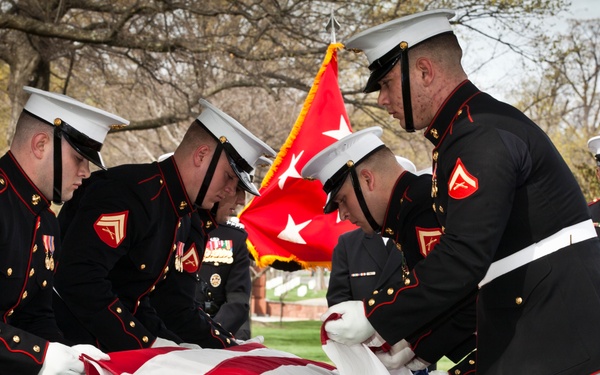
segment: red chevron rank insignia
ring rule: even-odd
[[[459,157],[448,183],[448,193],[451,198],[458,199],[463,199],[468,197],[478,190],[478,179],[469,173]]]
[[[440,228],[427,228],[415,227],[417,233],[417,237],[419,245],[420,253],[425,257],[431,252],[436,244],[439,243],[442,233]]]
[[[109,246],[116,249],[122,242],[126,236],[126,224],[128,215],[128,211],[124,211],[119,213],[107,214],[102,214],[94,224],[94,229],[101,240]]]
[[[197,271],[199,267],[199,258],[197,250],[194,243],[190,248],[183,256],[181,260],[184,270],[189,273],[193,273]]]

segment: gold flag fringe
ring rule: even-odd
[[[280,150],[274,162],[261,183],[261,188],[266,187],[277,170],[283,159],[287,154],[287,152],[293,143],[303,124],[306,116],[311,106],[319,86],[320,80],[331,60],[333,58],[337,60],[337,53],[334,53],[339,49],[343,49],[343,43],[334,43],[329,45],[327,52],[319,71],[316,76],[311,89],[308,94],[301,111],[286,141]]]

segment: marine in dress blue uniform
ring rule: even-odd
[[[121,166],[94,173],[72,201],[65,205],[59,216],[64,238],[64,252],[56,274],[57,306],[57,315],[64,326],[65,335],[75,341],[96,343],[107,351],[129,350],[182,343],[184,340],[165,324],[157,312],[161,307],[152,305],[149,296],[169,291],[173,302],[183,301],[185,305],[181,316],[186,318],[190,328],[199,318],[192,300],[195,294],[195,282],[189,284],[185,280],[194,276],[189,271],[199,259],[196,247],[186,248],[192,225],[204,232],[215,225],[213,221],[193,214],[197,206],[203,208],[214,174],[227,179],[224,192],[236,189],[229,182],[242,184],[250,190],[254,188],[249,177],[251,158],[260,155],[267,146],[234,120],[206,101],[200,100],[204,110],[191,126],[174,156],[160,162],[146,164]],[[206,329],[201,339],[208,339],[220,347],[232,345],[231,336],[224,330],[205,324]],[[203,176],[196,171],[199,162],[209,163]],[[214,144],[212,153],[203,153],[206,144]],[[231,172],[216,167],[229,165]]]
[[[173,265],[179,268],[180,272],[174,272],[151,293],[151,302],[167,326],[187,342],[194,343],[206,348],[220,348],[236,345],[232,332],[220,324],[203,310],[196,299],[201,285],[197,281],[207,239],[211,231],[216,230],[218,223],[216,216],[218,204],[208,209],[204,200],[204,194],[201,190],[196,202],[199,208],[192,216],[192,223],[190,235],[182,250],[179,263]],[[258,191],[252,182],[252,172],[257,162],[262,159],[263,155],[274,156],[275,152],[267,145],[251,134],[246,134],[243,139],[237,141],[238,149],[226,151],[230,162],[240,166],[236,173],[240,179],[234,194],[241,189],[257,196]],[[239,137],[238,133],[243,127],[238,121],[206,102],[205,109],[196,120],[206,125],[213,136],[218,139]],[[235,133],[227,132],[227,128],[238,129]],[[223,199],[235,198],[233,194]]]
[[[52,293],[54,274],[61,248],[58,222],[51,206],[51,198],[60,204],[62,200],[70,198],[72,188],[68,186],[62,187],[62,168],[63,160],[61,153],[62,147],[72,147],[79,155],[103,167],[99,152],[110,125],[125,125],[127,121],[117,116],[86,105],[66,96],[29,87],[24,88],[30,96],[18,121],[14,140],[10,150],[0,158],[0,271],[0,310],[2,318],[0,322],[0,372],[7,374],[39,374],[48,360],[59,360],[63,358],[46,358],[51,346],[60,343],[71,345],[59,329],[52,308]],[[31,127],[33,123],[41,129],[47,126],[57,152],[48,159],[54,164],[55,180],[49,185],[35,185],[41,181],[27,159],[31,149],[25,149],[21,144],[32,142],[31,135],[21,134],[23,127]],[[65,178],[74,173],[66,167]],[[68,143],[61,144],[62,139],[66,139]]]
[[[386,151],[391,153],[379,138],[382,129],[376,127],[362,130],[343,138],[319,153],[308,162],[301,173],[306,178],[317,178],[321,181],[328,196],[324,212],[331,212],[338,208],[340,200],[350,207],[350,199],[339,191],[349,178],[363,214],[372,227],[367,229],[354,213],[348,217],[360,223],[361,229],[342,235],[333,254],[331,274],[327,297],[330,305],[346,301],[370,297],[374,291],[394,283],[404,283],[410,270],[431,252],[439,240],[442,230],[432,209],[431,188],[431,175],[418,176],[400,168],[397,179],[389,189],[375,190],[365,193],[358,182],[358,175],[363,175],[362,162]],[[449,355],[457,362],[474,349],[474,298],[470,303],[432,325],[414,332],[411,336],[406,338],[417,357],[429,363],[437,362],[443,355]],[[380,201],[372,198],[367,204],[366,194],[386,196],[384,210],[377,206]],[[375,176],[373,184],[386,186],[389,182]],[[418,366],[414,362],[412,368],[416,370],[427,365],[421,361]],[[393,362],[385,365],[393,368],[405,364]],[[376,163],[384,163],[383,159],[378,159]],[[394,170],[389,175],[394,176]]]
[[[56,275],[56,290],[59,297],[54,299],[57,318],[67,338],[75,342],[95,344],[107,351],[129,350],[150,347],[158,337],[181,343],[181,339],[165,327],[148,300],[148,293],[174,269],[173,261],[174,255],[185,243],[190,231],[191,213],[194,209],[194,203],[188,196],[181,182],[180,172],[172,158],[159,163],[120,166],[93,173],[71,201],[64,205],[59,215],[63,239],[63,254]]]
[[[206,245],[201,267],[198,274],[198,281],[200,286],[198,289],[197,300],[200,305],[213,319],[221,324],[224,328],[233,333],[236,339],[245,340],[251,339],[249,325],[245,330],[239,331],[249,319],[250,308],[249,304],[251,288],[250,265],[250,255],[246,243],[248,234],[241,223],[228,220],[217,227],[210,235]]]
[[[400,267],[402,263],[402,258],[393,262],[388,261],[388,257],[400,255],[399,251],[391,251],[394,243],[390,241],[385,242],[379,234],[367,234],[360,228],[341,235],[338,239],[338,243],[333,251],[330,277],[326,296],[329,307],[348,300],[360,300],[371,295],[377,281],[386,265]]]
[[[0,160],[0,205],[3,209],[0,224],[0,238],[2,273],[2,293],[0,299],[3,320],[0,324],[0,355],[2,367],[15,373],[37,374],[41,368],[46,347],[49,341],[65,342],[54,318],[51,307],[53,270],[49,262],[55,258],[60,250],[59,241],[59,230],[55,215],[50,208],[50,202],[31,182],[9,151]],[[27,320],[28,316],[36,317],[34,321]]]
[[[198,209],[191,214],[191,230],[187,241],[180,249],[179,261],[173,261],[173,267],[178,266],[182,273],[178,276],[172,276],[155,288],[158,292],[150,292],[150,303],[156,310],[158,315],[163,321],[168,329],[171,330],[185,342],[196,344],[204,348],[222,348],[236,345],[235,341],[229,332],[215,321],[206,313],[195,305],[190,303],[191,293],[196,292],[191,275],[197,274],[200,266],[199,261],[203,253],[196,248],[202,248],[204,241],[210,231],[214,230],[217,226],[213,210]],[[161,162],[171,157],[173,152],[159,157],[157,161]]]
[[[344,325],[335,326],[344,342],[350,343],[369,333],[370,323],[388,341],[397,342],[458,304],[478,286],[477,309],[477,374],[586,374],[600,371],[600,347],[596,344],[600,333],[600,243],[593,227],[584,197],[570,170],[546,134],[518,110],[482,92],[468,80],[460,67],[460,48],[447,20],[455,13],[441,10],[425,12],[399,19],[363,32],[345,43],[346,47],[364,50],[370,60],[372,72],[366,91],[380,90],[379,102],[406,127],[414,120],[414,128],[425,129],[425,137],[434,144],[432,192],[434,204],[443,232],[434,252],[414,268],[405,285],[390,286],[365,301],[364,312],[353,315],[352,329],[361,334],[350,337],[342,332]],[[398,89],[396,82],[402,82],[404,109],[422,108],[423,113],[397,113],[391,99]],[[423,91],[413,103],[410,98],[411,86]],[[442,62],[436,61],[427,48],[435,48],[443,57]],[[419,59],[411,64],[409,49],[414,46]],[[422,69],[418,74],[408,74],[414,69]],[[438,97],[429,96],[429,91],[437,93]]]

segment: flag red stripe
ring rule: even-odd
[[[323,363],[300,358],[273,357],[253,356],[242,356],[229,359],[222,362],[212,370],[206,373],[206,375],[257,375],[262,374],[268,371],[272,371],[284,366],[306,366],[308,363],[329,370],[335,370],[333,366]]]

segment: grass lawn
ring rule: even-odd
[[[303,358],[333,364],[322,350],[320,340],[320,321],[308,321],[280,322],[266,323],[252,321],[251,329],[252,331],[252,336],[264,336],[264,345],[270,348],[280,350],[291,353]]]
[[[264,323],[256,321],[252,321],[252,336],[264,336],[264,345],[270,348],[279,350],[291,353],[303,358],[333,364],[322,350],[320,339],[320,321],[304,321]],[[443,357],[438,363],[438,370],[447,370],[453,366],[453,362]]]

